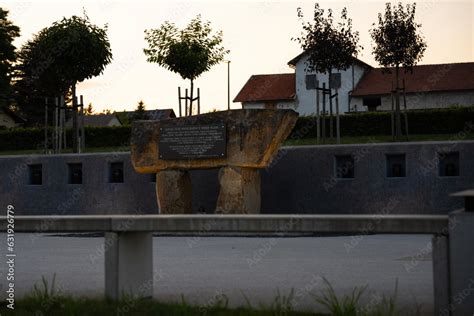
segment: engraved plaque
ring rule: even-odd
[[[224,124],[211,124],[209,125],[194,125],[172,126],[162,126],[160,129],[160,137],[158,142],[159,150],[159,158],[166,160],[199,159],[206,158],[226,158],[226,129]]]

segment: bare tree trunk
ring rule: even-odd
[[[322,140],[324,144],[326,140],[326,84],[324,81],[322,85],[323,90],[322,97],[323,98],[322,105],[323,109],[322,114]]]
[[[340,124],[339,107],[339,101],[338,92],[338,88],[335,89],[336,100],[335,98],[336,105],[335,103],[336,109],[336,134],[337,144],[340,144]]]
[[[193,87],[194,89],[193,83],[193,79],[190,79],[190,98],[189,111],[189,115],[190,117],[193,113]]]
[[[321,129],[320,122],[321,124],[320,114],[319,89],[319,81],[316,80],[317,84],[316,89],[316,111],[317,129],[317,144],[321,143],[320,142]]]
[[[395,132],[397,140],[399,139],[402,133],[401,132],[401,121],[400,104],[399,83],[399,67],[397,64],[396,69],[396,84],[395,105],[395,123],[396,125]]]
[[[329,98],[329,108],[330,114],[329,119],[330,129],[329,134],[330,132],[330,136],[331,142],[334,137],[333,128],[333,116],[332,97],[332,87],[331,83],[332,67],[328,72],[328,80]]]
[[[78,153],[78,121],[76,95],[76,85],[75,81],[72,85],[72,100],[73,120],[73,151],[74,153]]]

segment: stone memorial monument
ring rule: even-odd
[[[131,141],[131,159],[135,170],[140,173],[156,173],[156,190],[159,209],[161,214],[192,214],[192,188],[189,170],[200,169],[220,168],[219,175],[220,188],[215,213],[246,214],[260,212],[260,196],[261,186],[259,170],[267,166],[283,141],[287,138],[296,123],[298,115],[292,110],[272,110],[248,109],[217,112],[205,114],[157,121],[147,120],[133,122]]]

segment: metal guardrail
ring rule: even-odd
[[[87,216],[79,215],[77,216],[15,216],[15,232],[51,233],[90,232],[147,232],[170,233],[224,234],[232,234],[241,233],[248,235],[271,234],[280,234],[278,235],[305,233],[353,233],[362,234],[366,233],[391,234],[446,234],[448,230],[448,215],[442,215],[99,215]],[[2,231],[6,231],[6,216],[1,216],[0,225]]]
[[[453,296],[470,287],[466,280],[474,280],[474,273],[472,269],[474,262],[474,251],[471,242],[474,230],[474,214],[467,209],[452,212],[448,215],[129,215],[59,216],[20,216],[0,217],[0,228],[4,233],[14,224],[14,232],[47,233],[103,232],[105,239],[105,296],[112,299],[117,299],[124,293],[146,297],[153,296],[153,233],[211,235],[237,235],[258,236],[272,234],[281,236],[299,234],[329,234],[333,233],[356,234],[430,234],[435,235],[433,239],[433,258],[434,308],[437,315],[464,315],[474,307],[474,301],[465,300],[457,304]]]

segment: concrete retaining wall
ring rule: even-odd
[[[446,214],[454,209],[463,207],[463,199],[450,197],[449,194],[474,187],[474,141],[455,141],[449,142],[402,143],[330,146],[316,146],[282,147],[272,165],[262,172],[262,213],[365,214]],[[16,215],[33,214],[98,214],[157,213],[154,182],[151,175],[136,174],[131,165],[129,153],[103,153],[99,154],[76,154],[25,156],[5,156],[0,158],[0,203],[5,206],[12,203],[15,207]],[[197,212],[214,212],[218,189],[217,170],[192,171],[193,193],[193,209]],[[449,152],[459,153],[459,176],[443,177],[439,175],[439,160]],[[352,155],[354,159],[354,179],[336,179],[335,155]],[[406,177],[396,178],[387,177],[387,154],[405,154],[406,168]],[[82,163],[83,184],[68,184],[69,163]],[[124,183],[110,183],[110,165],[114,162],[124,162]],[[29,167],[33,164],[42,164],[42,185],[30,185]]]

